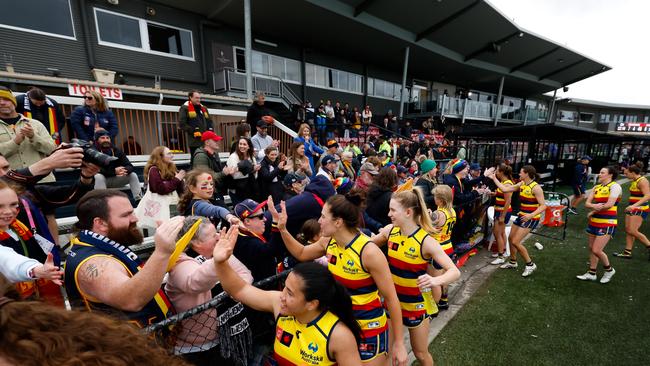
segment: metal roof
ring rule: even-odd
[[[326,0],[285,0],[281,1],[254,1],[251,6],[253,35],[279,42],[290,40],[293,44],[313,48],[346,58],[352,58],[401,73],[404,47],[410,46],[409,75],[416,78],[446,83],[479,90],[496,90],[501,76],[506,76],[504,92],[510,95],[525,96],[541,94],[576,82],[611,69],[606,65],[518,26],[485,0]],[[200,13],[212,20],[237,28],[243,28],[243,0],[229,0],[217,2],[201,0],[155,0],[159,3]]]

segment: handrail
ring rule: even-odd
[[[257,91],[263,92],[268,96],[276,97],[280,98],[288,109],[291,109],[293,105],[298,105],[302,103],[300,99],[287,84],[282,78],[274,76],[257,73],[252,73],[253,77],[253,88]],[[215,92],[232,91],[244,93],[246,92],[244,83],[242,81],[246,75],[232,68],[226,67],[213,72],[213,78],[214,88]],[[275,86],[270,85],[269,82],[275,82]],[[232,82],[236,77],[239,81]]]

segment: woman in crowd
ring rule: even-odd
[[[433,191],[435,202],[437,209],[431,214],[431,219],[435,230],[431,233],[432,237],[439,243],[445,253],[453,260],[455,255],[452,243],[452,231],[456,223],[457,218],[453,206],[453,193],[450,187],[446,185],[437,185]],[[441,292],[438,304],[439,309],[444,310],[449,309],[447,288],[446,284],[440,288]],[[434,273],[439,276],[448,270],[439,263],[433,260],[432,264],[435,270]]]
[[[512,209],[511,204],[512,196],[512,192],[505,193],[498,187],[495,194],[493,234],[497,244],[498,256],[490,263],[493,265],[500,265],[505,263],[504,252],[505,252],[506,238],[505,229],[510,220]],[[500,164],[497,168],[495,175],[500,182],[507,187],[514,184],[514,179],[512,176],[512,170],[511,166],[504,164]]]
[[[367,202],[366,213],[374,220],[379,222],[382,227],[387,225],[391,222],[388,216],[389,209],[389,205],[393,191],[397,188],[398,178],[394,169],[388,168],[382,168],[375,177],[369,188],[367,195]]]
[[[113,113],[108,107],[107,103],[103,96],[97,92],[92,90],[84,93],[84,105],[76,108],[70,117],[70,121],[77,138],[87,141],[93,141],[95,131],[102,129],[108,131],[112,141],[115,142],[115,138],[118,133],[118,126],[117,121]]]
[[[447,285],[460,277],[460,273],[453,262],[440,245],[430,234],[435,232],[421,190],[416,189],[402,192],[394,193],[390,203],[390,209],[389,216],[392,223],[381,230],[379,234],[372,237],[372,241],[378,245],[384,245],[388,242],[388,255],[390,268],[396,291],[399,297],[402,314],[402,323],[409,331],[412,350],[420,365],[433,365],[433,360],[428,350],[429,318],[438,313],[434,305],[431,313],[427,311],[424,296],[431,296],[431,292],[422,293],[422,289],[438,288],[442,285]],[[427,274],[427,267],[432,260],[446,271],[439,276],[433,277]]]
[[[242,120],[240,124],[236,126],[235,135],[232,140],[230,152],[232,154],[237,150],[238,144],[240,138],[251,138],[251,125],[244,120]]]
[[[219,282],[213,258],[213,252],[218,241],[225,242],[236,241],[238,233],[238,226],[231,226],[227,233],[223,228],[219,234],[211,222],[196,216],[185,217],[183,228],[179,233],[178,239],[184,236],[195,224],[198,220],[202,220],[185,250],[169,272],[165,290],[178,313],[183,312],[209,301],[212,297],[211,289]],[[181,355],[188,361],[196,365],[205,365],[218,363],[220,365],[235,365],[234,361],[223,358],[217,345],[223,340],[218,338],[218,332],[224,334],[222,329],[227,324],[218,324],[218,314],[216,308],[211,308],[182,321],[179,326],[173,353]],[[252,283],[253,279],[249,270],[232,255],[228,260],[229,264],[237,274],[248,284]],[[229,244],[219,244],[225,247]]]
[[[589,268],[585,274],[576,276],[579,280],[588,281],[595,281],[597,277],[596,273],[598,262],[602,260],[604,273],[600,280],[600,283],[608,283],[616,272],[610,264],[608,257],[604,251],[604,248],[616,231],[617,221],[617,207],[622,195],[622,187],[614,181],[618,175],[617,169],[612,166],[606,166],[600,170],[598,177],[598,183],[589,194],[585,203],[585,208],[592,210],[588,214],[588,226],[586,230],[590,249]]]
[[[313,165],[310,160],[305,153],[305,144],[300,142],[295,142],[291,145],[290,149],[286,167],[289,173],[298,173],[303,175],[307,177],[312,177],[314,173],[313,169]]]
[[[273,347],[275,364],[284,365],[360,365],[359,353],[354,351],[359,341],[359,326],[354,317],[350,297],[344,287],[334,279],[327,269],[316,263],[302,263],[296,266],[287,277],[283,291],[264,291],[248,284],[231,268],[227,261],[233,251],[234,243],[227,245],[217,245],[214,254],[217,272],[224,290],[236,300],[256,310],[273,313],[276,320],[276,335]]]
[[[328,268],[335,278],[347,288],[351,295],[354,313],[362,331],[361,341],[358,347],[362,362],[367,365],[390,365],[389,352],[394,365],[404,366],[406,362],[406,351],[403,341],[403,331],[400,323],[401,315],[399,300],[391,279],[389,267],[384,255],[378,247],[371,242],[369,238],[358,230],[362,209],[362,198],[356,194],[331,196],[326,202],[322,209],[320,220],[322,238],[313,244],[304,246],[290,234],[286,227],[287,217],[285,203],[281,203],[282,212],[278,213],[273,204],[268,203],[274,222],[278,221],[278,227],[287,249],[296,259],[302,262],[316,259],[326,255],[329,263]],[[380,296],[383,297],[386,307],[391,315],[391,344],[388,348],[388,320]]]
[[[632,257],[632,251],[635,239],[637,239],[648,249],[650,255],[650,241],[647,236],[640,232],[639,229],[643,222],[647,217],[650,211],[650,185],[648,179],[641,174],[643,170],[643,162],[638,162],[625,169],[625,175],[631,182],[629,189],[630,195],[628,205],[625,209],[626,216],[625,217],[626,245],[623,253],[614,253],[614,255],[620,257],[628,259]]]
[[[258,173],[258,184],[260,192],[260,197],[266,197],[270,194],[275,201],[279,202],[282,198],[284,193],[283,180],[288,170],[286,158],[280,162],[279,155],[279,151],[277,147],[270,145],[264,149],[265,157],[260,163],[260,169]]]
[[[492,179],[497,187],[504,193],[513,192],[519,189],[520,205],[520,210],[509,235],[510,255],[509,261],[499,267],[503,269],[517,268],[517,252],[521,255],[526,263],[525,269],[521,276],[526,277],[530,276],[538,267],[532,260],[522,242],[525,237],[534,229],[537,227],[542,213],[546,208],[543,191],[541,187],[536,181],[538,177],[535,168],[530,165],[524,165],[520,171],[520,182],[513,185],[505,185],[498,179],[493,171],[486,172],[487,176]]]
[[[353,158],[354,160],[354,153],[351,151],[344,151],[341,155],[341,160],[339,164],[339,171],[343,173],[345,178],[346,177],[353,181],[356,179],[357,172],[357,168],[355,168]]]
[[[40,289],[46,284],[39,279],[51,281],[60,286],[62,273],[54,264],[52,252],[46,253],[30,229],[17,219],[20,205],[18,194],[4,181],[0,179],[0,248],[2,248],[0,260],[0,268],[3,274],[16,281],[16,289],[22,298],[38,298]]]
[[[173,217],[176,213],[176,204],[178,200],[178,196],[182,195],[184,188],[183,180],[186,174],[184,170],[179,171],[173,161],[173,155],[167,146],[157,146],[152,152],[144,170],[145,183],[151,192],[161,195],[175,195],[170,208],[170,216]]]
[[[420,164],[419,171],[420,175],[416,182],[414,186],[421,187],[425,202],[430,210],[431,209],[435,208],[435,205],[433,193],[433,189],[438,185],[438,178],[437,180],[438,169],[437,164],[434,160],[426,159]]]
[[[307,158],[310,166],[309,170],[313,173],[306,176],[310,177],[316,173],[314,162],[314,155],[319,155],[324,153],[324,150],[315,143],[311,137],[311,131],[309,125],[304,123],[299,126],[298,135],[294,140],[295,142],[299,142],[304,145],[304,149],[303,153]],[[294,155],[291,152],[290,155]],[[293,144],[292,149],[293,151]]]
[[[234,225],[239,224],[239,219],[225,208],[221,206],[215,205],[212,199],[214,192],[214,182],[211,172],[206,169],[198,168],[189,172],[185,177],[186,185],[186,189],[183,194],[179,199],[178,207],[178,211],[185,216],[203,216],[208,218],[216,225],[220,220],[224,220]]]
[[[226,165],[231,168],[237,168],[237,170],[232,176],[233,180],[229,193],[233,206],[247,198],[257,198],[257,187],[256,180],[260,165],[256,163],[253,146],[250,138],[244,137],[239,138],[236,151],[231,154],[227,160]]]

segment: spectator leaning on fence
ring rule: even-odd
[[[30,119],[16,112],[17,101],[10,89],[0,87],[0,152],[9,162],[12,169],[25,168],[49,155],[56,147],[54,141],[45,127],[42,123],[36,120]],[[43,182],[51,182],[55,181],[54,176],[50,174]]]
[[[104,97],[96,91],[89,91],[84,94],[84,105],[76,108],[73,112],[70,118],[72,126],[77,138],[86,141],[93,141],[94,134],[97,130],[102,129],[107,130],[113,142],[118,133],[118,126],[116,118],[110,109]]]
[[[211,291],[219,281],[213,259],[213,252],[218,241],[224,246],[225,241],[236,241],[238,234],[237,226],[232,226],[228,232],[223,228],[219,233],[211,222],[196,216],[185,217],[183,228],[178,235],[178,240],[192,229],[197,222],[201,220],[196,231],[190,240],[188,245],[169,272],[165,290],[177,312],[181,313],[207,302],[213,298]],[[232,340],[217,337],[229,335],[227,322],[220,323],[219,318],[225,314],[217,314],[217,308],[210,308],[182,321],[176,337],[174,353],[183,355],[185,359],[197,365],[234,365],[235,363],[223,357],[221,352]],[[250,272],[235,256],[231,256],[228,262],[235,272],[247,283],[251,284],[253,279]],[[226,338],[246,336],[236,333]],[[216,347],[220,342],[222,347]]]
[[[212,123],[206,107],[201,102],[201,93],[197,90],[193,90],[188,93],[188,100],[179,108],[179,128],[184,131],[187,145],[190,150],[190,154],[193,156],[196,149],[201,147],[202,143],[201,139],[202,133],[208,130],[212,130]]]
[[[73,308],[103,312],[132,322],[142,328],[165,319],[173,310],[167,297],[161,287],[169,262],[170,257],[176,246],[176,238],[183,225],[183,217],[174,217],[158,227],[154,238],[155,248],[145,265],[127,246],[143,243],[143,237],[138,229],[133,207],[124,193],[116,190],[96,190],[89,193],[78,202],[76,214],[79,219],[77,226],[80,231],[71,241],[72,247],[65,266],[66,290]]]

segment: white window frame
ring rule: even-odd
[[[70,0],[68,0],[68,7],[70,14],[70,18],[72,26],[73,33],[73,37],[70,36],[42,31],[8,25],[0,23],[0,28],[4,28],[31,33],[48,36],[66,39],[71,40],[77,40],[75,27]]]
[[[324,68],[327,70],[327,76],[328,80],[327,81],[329,85],[329,78],[330,70],[341,72],[361,77],[361,91],[358,92],[345,89],[336,88],[328,86],[317,85],[307,82],[307,76],[305,71],[305,85],[310,87],[328,90],[332,90],[356,95],[363,95],[364,79],[363,75],[358,74],[346,71],[325,66],[311,63],[305,63],[305,70],[307,69],[307,65],[312,65]],[[349,76],[348,79],[349,82]]]
[[[252,49],[252,53],[257,53],[263,55],[267,55],[271,60],[271,57],[280,58],[284,59],[284,74],[287,75],[287,64],[286,60],[288,60],[296,62],[300,65],[302,65],[301,61],[277,55],[267,53]],[[279,78],[284,82],[289,84],[302,85],[302,82],[300,81],[291,80],[277,77],[278,76],[267,74],[261,74],[252,72],[257,75],[267,76],[270,78]],[[235,71],[239,70],[236,54],[237,54],[237,50],[241,50],[245,52],[245,48],[238,46],[233,46],[233,59],[234,59],[233,63]],[[302,66],[299,71],[302,80]],[[252,54],[251,57],[252,60]]]
[[[195,61],[195,54],[193,33],[191,30],[174,26],[167,24],[148,20],[100,8],[94,7],[94,16],[97,39],[99,45],[123,49],[173,58],[190,61]],[[133,19],[138,21],[142,48],[129,46],[102,40],[100,33],[97,17],[97,12],[102,12],[127,18]],[[185,31],[190,33],[190,38],[192,54],[192,57],[178,55],[152,50],[150,49],[147,24],[148,23],[174,29],[181,31]]]

